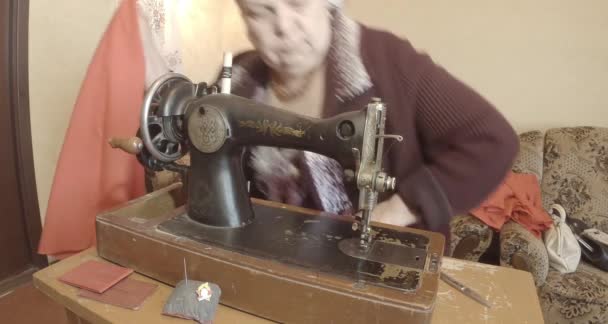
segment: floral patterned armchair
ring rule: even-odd
[[[608,323],[608,274],[590,265],[582,260],[576,272],[564,275],[549,267],[547,253],[543,242],[516,223],[510,222],[503,227],[500,233],[496,233],[477,219],[469,215],[455,217],[451,225],[451,234],[450,251],[453,257],[477,261],[487,252],[494,235],[500,235],[500,265],[530,271],[534,277],[546,323]],[[531,131],[520,135],[520,153],[513,168],[513,172],[522,172],[535,174],[539,180],[543,197],[543,205],[547,210],[552,203],[561,204],[566,210],[569,217],[581,220],[588,225],[608,233],[608,128],[590,127],[551,128],[545,132]]]

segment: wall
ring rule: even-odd
[[[589,125],[608,126],[608,43],[607,39],[608,23],[608,0],[591,0],[580,2],[565,0],[508,0],[493,1],[471,0],[389,0],[375,1],[376,6],[369,1],[346,0],[348,11],[355,17],[373,26],[381,26],[408,38],[416,47],[429,53],[439,63],[479,91],[496,105],[519,130],[568,125]]]
[[[192,80],[199,81],[209,81],[216,76],[222,63],[223,52],[229,50],[235,53],[251,47],[247,39],[238,8],[234,1],[192,0],[181,0],[182,4],[179,9],[180,22],[179,26],[182,44],[187,44],[182,50],[182,57],[185,71]]]
[[[30,0],[29,25],[29,55],[30,107],[34,160],[39,203],[43,220],[56,164],[74,103],[89,62],[100,38],[113,12],[118,0],[52,0]]]
[[[346,10],[354,17],[370,25],[388,29],[409,39],[419,49],[427,52],[440,64],[482,93],[500,109],[519,131],[565,125],[591,125],[608,126],[608,54],[608,43],[605,39],[608,28],[608,0],[592,0],[580,2],[561,0],[502,0],[498,1],[464,0],[456,2],[452,0],[346,0]],[[41,213],[44,217],[53,174],[70,113],[89,60],[118,0],[30,0],[30,88],[34,154]],[[249,47],[234,1],[182,0],[188,8],[183,12],[184,40],[190,45],[184,53],[185,68],[192,80],[208,81],[217,71],[223,50],[238,51]]]

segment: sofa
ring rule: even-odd
[[[471,215],[463,215],[454,218],[451,223],[451,233],[449,252],[453,257],[480,262],[486,255],[497,254],[498,264],[531,272],[538,290],[538,295],[546,323],[552,324],[563,323],[608,323],[608,273],[594,267],[582,259],[576,271],[565,275],[549,267],[547,252],[543,242],[517,223],[510,221],[498,231],[493,230]],[[608,233],[608,128],[592,127],[565,127],[548,129],[544,131],[530,131],[520,134],[520,150],[512,170],[513,172],[533,174],[537,177],[542,194],[543,206],[548,212],[551,204],[560,204],[566,209],[568,216],[582,221],[587,225]]]

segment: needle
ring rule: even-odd
[[[184,263],[184,269],[185,281],[187,287],[188,285],[188,278],[187,273],[186,260],[185,258],[183,259]]]

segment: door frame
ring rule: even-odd
[[[8,100],[0,101],[0,104],[8,103],[15,136],[15,147],[17,166],[17,174],[19,185],[20,202],[24,215],[23,220],[28,240],[31,261],[30,268],[42,268],[48,265],[48,261],[46,257],[37,253],[42,228],[38,200],[35,176],[30,119],[29,98],[28,40],[29,18],[29,0],[9,0],[8,11],[6,6],[0,7],[0,19],[7,19],[9,23],[9,29],[1,32],[8,33],[9,48],[0,48],[2,56],[8,55],[8,61],[0,60],[8,64],[9,96]]]

